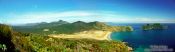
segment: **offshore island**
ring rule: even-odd
[[[87,51],[100,52],[109,52],[113,51],[118,52],[130,52],[132,49],[124,43],[120,41],[112,41],[110,38],[110,34],[113,32],[129,31],[133,31],[133,28],[130,26],[110,26],[106,24],[103,22],[96,22],[98,21],[92,22],[88,22],[79,21],[71,23],[61,20],[59,20],[59,21],[47,23],[46,22],[30,24],[20,25],[22,26],[12,26],[12,27],[2,24],[1,25],[0,34],[1,32],[1,37],[3,37],[3,41],[4,39],[8,39],[8,41],[4,41],[1,42],[7,46],[6,50],[2,50],[5,51],[10,51],[8,50],[15,51],[27,51],[47,52],[60,52],[58,51],[72,52],[83,51],[81,52]],[[10,44],[8,43],[5,42],[10,42]]]

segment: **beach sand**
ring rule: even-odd
[[[110,37],[112,32],[110,31],[99,31],[95,30],[97,31],[85,31],[77,33],[71,34],[54,34],[48,35],[49,37],[60,38],[72,38],[79,39],[83,38],[90,39],[103,40],[110,40],[108,41],[112,40]],[[133,49],[130,47],[128,47],[128,50],[132,51]],[[125,43],[124,41],[123,43]]]
[[[92,39],[101,40],[111,40],[110,35],[112,32],[108,31],[104,31],[95,30],[91,31],[85,31],[77,33],[71,34],[54,34],[48,35],[49,37],[60,38],[79,38],[77,39],[82,38]]]

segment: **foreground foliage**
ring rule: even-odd
[[[52,38],[45,36],[38,35],[36,34],[16,33],[14,37],[13,35],[13,41],[19,50],[20,48],[20,51],[35,52],[35,51],[38,52],[129,52],[128,50],[128,46],[127,46],[123,43],[119,41],[113,41],[101,40],[85,39],[64,39]]]
[[[0,24],[0,52],[4,52],[5,51],[10,52],[14,52],[15,48],[13,43],[11,42],[12,38],[11,40],[12,36],[12,31],[10,27],[10,26],[2,24]]]

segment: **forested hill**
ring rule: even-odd
[[[133,28],[130,26],[110,26],[102,22],[96,22],[98,21],[93,22],[89,22],[89,23],[81,21],[78,21],[73,23],[69,23],[65,21],[59,20],[61,21],[56,22],[46,23],[39,23],[35,25],[31,26],[30,25],[26,26],[28,25],[24,26],[13,26],[14,30],[20,32],[34,33],[45,34],[54,34],[52,33],[58,34],[62,34],[62,33],[66,34],[79,32],[84,31],[92,30],[96,30],[111,31],[133,31]]]

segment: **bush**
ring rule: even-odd
[[[112,51],[119,52],[128,52],[128,51],[127,47],[129,47],[120,41],[112,41],[102,40],[86,39],[66,39],[52,38],[40,35],[34,34],[27,36],[21,36],[20,39],[17,40],[20,40],[17,45],[21,45],[22,46],[23,44],[23,47],[20,48],[26,48],[24,49],[26,52],[31,51],[38,52],[42,51],[40,52],[80,52],[78,51],[83,52],[92,52],[90,51],[95,52],[112,52],[110,51],[114,52]]]
[[[12,29],[11,31],[11,29],[8,25],[0,24],[0,36],[6,37],[7,38],[11,38]]]

